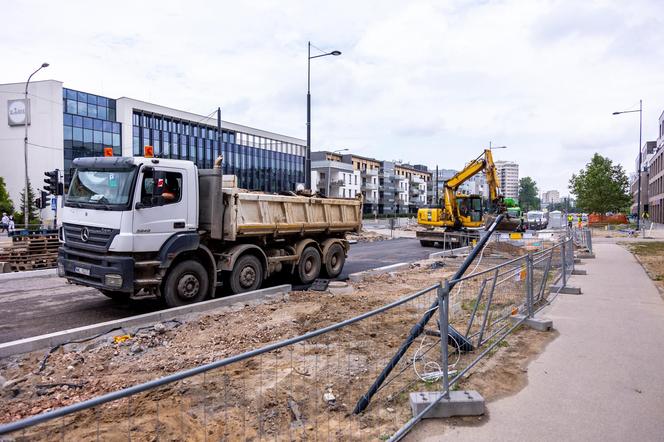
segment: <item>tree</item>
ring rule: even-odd
[[[539,191],[536,182],[530,177],[522,177],[519,182],[519,204],[522,210],[525,212],[532,210],[536,210],[540,208],[540,200],[537,195]]]
[[[14,207],[13,202],[10,197],[6,189],[5,181],[3,177],[0,177],[0,212],[4,213],[13,214],[14,212]]]
[[[576,207],[586,212],[604,214],[608,212],[627,212],[632,201],[628,191],[629,187],[628,178],[620,164],[614,165],[610,159],[595,153],[590,162],[577,174],[573,174],[569,183],[569,188],[572,194],[577,195]]]
[[[35,204],[35,194],[28,180],[28,187],[27,208],[29,216],[28,220],[29,224],[40,224],[40,219],[38,214],[38,210]],[[15,223],[17,226],[17,228],[24,223],[24,215],[26,211],[26,207],[25,188],[20,195],[20,212],[16,212],[14,215]]]

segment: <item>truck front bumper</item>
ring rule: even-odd
[[[100,255],[75,249],[65,246],[60,246],[58,254],[58,276],[67,278],[70,282],[105,290],[134,293],[134,258],[125,256]]]

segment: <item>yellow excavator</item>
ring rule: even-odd
[[[422,246],[430,247],[437,243],[446,248],[454,248],[466,246],[479,238],[479,232],[487,223],[489,216],[485,215],[482,195],[466,195],[458,193],[458,189],[462,184],[481,172],[485,173],[489,194],[489,199],[492,205],[493,213],[498,214],[506,211],[500,191],[500,183],[490,149],[486,149],[480,155],[469,163],[459,172],[445,182],[443,195],[440,206],[436,208],[424,208],[418,210],[418,224],[427,228],[417,231],[416,235]],[[514,219],[502,221],[499,230],[518,231],[519,221]]]

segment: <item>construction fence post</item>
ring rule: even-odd
[[[566,242],[568,241],[562,241],[561,244],[561,258],[562,280],[562,287],[565,287],[567,285],[566,264]]]
[[[441,339],[441,368],[443,376],[442,377],[442,391],[443,397],[448,398],[449,394],[448,357],[448,332],[449,320],[448,316],[449,308],[449,282],[447,279],[442,283],[440,284],[437,290],[439,311],[439,327]]]
[[[592,236],[591,232],[589,228],[587,228],[587,245],[588,249],[591,254],[593,253],[592,242]]]
[[[534,312],[533,303],[533,288],[534,280],[533,276],[534,268],[532,252],[530,252],[525,256],[526,264],[526,299],[527,313],[528,317],[533,317]]]

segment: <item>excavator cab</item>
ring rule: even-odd
[[[483,206],[482,197],[478,195],[457,195],[457,204],[462,224],[465,226],[471,226],[476,227],[472,224],[476,223],[481,224],[483,221]]]

